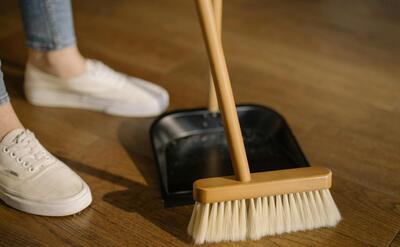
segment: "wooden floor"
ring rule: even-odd
[[[400,4],[396,1],[363,0],[347,1],[307,1],[225,0],[223,31],[223,39],[236,97],[239,102],[250,102],[270,106],[284,115],[293,129],[305,153],[312,164],[330,167],[334,173],[333,195],[343,216],[343,220],[335,229],[324,229],[264,238],[260,241],[221,244],[217,246],[400,246]],[[64,218],[51,218],[32,216],[13,210],[0,202],[0,245],[5,246],[187,246],[191,245],[185,231],[193,206],[164,209],[162,204],[157,174],[149,142],[148,129],[153,119],[118,118],[88,111],[34,107],[27,103],[22,92],[23,73],[26,54],[16,1],[4,0],[0,4],[0,55],[7,85],[17,112],[26,127],[34,131],[46,147],[69,165],[87,181],[93,191],[94,201],[90,208],[78,215]],[[85,56],[96,58],[123,72],[153,81],[167,88],[172,96],[170,110],[205,106],[207,102],[208,67],[193,1],[184,0],[141,0],[129,1],[87,0],[73,2],[76,28],[80,48]]]

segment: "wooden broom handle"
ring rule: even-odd
[[[223,0],[212,0],[214,13],[215,18],[216,22],[216,28],[220,39],[221,39],[222,25],[222,12]],[[209,112],[217,112],[219,111],[215,88],[213,81],[212,74],[210,70],[209,97],[208,108]]]
[[[227,67],[221,42],[217,32],[215,19],[210,0],[196,0],[197,9],[199,14],[201,24],[210,62],[216,90],[217,97],[223,120],[225,133],[229,145],[229,149],[233,167],[237,179],[242,182],[247,182],[251,180],[251,177],[244,145],[234,99],[230,81]]]

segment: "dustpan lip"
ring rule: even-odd
[[[157,117],[158,118],[155,118],[149,130],[150,136],[153,136],[155,129],[160,121],[161,121],[166,117],[177,114],[181,114],[189,112],[205,111],[209,110],[205,107],[197,107],[195,108],[185,109],[181,109],[170,111],[165,112]],[[262,105],[255,103],[242,103],[236,105],[236,108],[251,107],[255,107],[270,111],[271,113],[276,114],[287,126],[287,122],[285,118],[278,112],[274,109],[270,107]]]

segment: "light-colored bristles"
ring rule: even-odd
[[[323,227],[336,225],[341,219],[340,213],[330,193],[329,189],[322,189],[324,190],[288,194],[241,200],[204,204],[196,202],[188,228],[188,233],[194,240],[194,244],[199,244],[226,241],[239,241],[248,239],[255,240],[259,239],[264,236],[286,233]]]
[[[269,206],[268,199],[267,197],[263,197],[262,200],[262,215],[268,219],[270,217],[269,214]],[[264,222],[264,219],[263,221],[261,216],[260,223],[262,229],[261,232],[262,236],[268,235],[269,228],[269,224]]]
[[[223,222],[224,220],[224,228],[222,232],[221,233],[224,237],[225,235],[225,239],[230,240],[232,227],[231,223],[232,221],[232,202],[230,201],[226,201],[228,202],[224,202],[225,206],[224,212],[225,211]]]
[[[249,201],[248,218],[248,226],[247,235],[252,239],[256,239],[257,233],[257,222],[256,207],[254,201],[254,199],[250,199]]]
[[[289,233],[292,232],[292,222],[291,224],[292,219],[291,210],[289,204],[288,195],[286,194],[284,195],[283,196],[283,205],[284,211],[283,209],[284,215],[283,213],[284,219],[284,224],[285,230],[283,231]]]
[[[269,217],[267,218],[268,230],[267,235],[271,235],[272,236],[276,234],[276,211],[275,202],[275,198],[274,196],[270,196],[268,197],[269,207]]]
[[[197,215],[199,211],[200,203],[196,202],[195,203],[191,217],[189,223],[187,230],[187,233],[190,235],[188,236],[193,236],[194,228],[195,223]]]
[[[209,226],[207,230],[207,235],[211,242],[212,241],[216,241],[216,237],[217,229],[218,223],[217,225],[218,207],[218,203],[212,203],[211,206],[211,210],[209,218]]]
[[[329,226],[334,226],[340,221],[341,217],[341,215],[335,203],[329,190],[322,190],[322,199],[324,207],[325,210],[326,208],[327,217],[328,215],[327,224]]]
[[[240,222],[239,224],[240,218],[239,201],[237,200],[236,200],[233,202],[232,219],[231,225],[233,226],[231,227],[232,229],[230,233],[231,234],[230,239],[233,241],[237,241],[238,239],[237,234],[240,230]]]
[[[224,241],[222,237],[224,235],[220,233],[223,232],[224,228],[224,216],[225,206],[223,202],[219,202],[221,203],[218,203],[218,208],[217,225],[217,233],[215,234],[215,238],[216,242]]]
[[[242,199],[240,203],[240,222],[239,220],[240,226],[247,226],[248,223],[247,214],[246,200]],[[247,227],[240,227],[240,229],[238,233],[238,240],[241,240],[246,238],[247,234]]]
[[[309,199],[308,198],[306,192],[302,192],[300,202],[302,203],[304,212],[304,225],[306,230],[310,230],[314,228],[314,225],[315,223],[310,205]]]
[[[300,205],[296,205],[296,203],[295,196],[292,192],[290,195],[289,193],[289,206],[291,205],[295,205],[297,206],[295,207],[290,207],[291,226],[291,231],[295,232],[296,231],[301,230],[301,218],[302,216],[300,212]]]
[[[276,228],[276,234],[279,234],[277,235],[284,233],[284,221],[283,217],[284,211],[283,213],[282,199],[282,195],[278,195],[275,197],[276,209],[276,220],[275,224]]]

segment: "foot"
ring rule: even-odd
[[[35,137],[33,133],[25,129],[15,129],[6,135],[0,142],[0,199],[10,206],[19,210],[32,214],[47,216],[64,216],[77,213],[89,206],[92,200],[91,192],[87,184],[75,173],[71,169],[48,152],[39,142]]]
[[[85,72],[83,74],[69,78],[63,78],[47,73],[28,63],[25,74],[25,93],[29,102],[35,105],[50,107],[61,107],[87,109],[104,112],[108,114],[129,117],[147,117],[156,116],[165,111],[169,103],[169,96],[166,90],[156,85],[138,78],[128,76],[117,72],[113,70],[99,61],[87,59]]]

